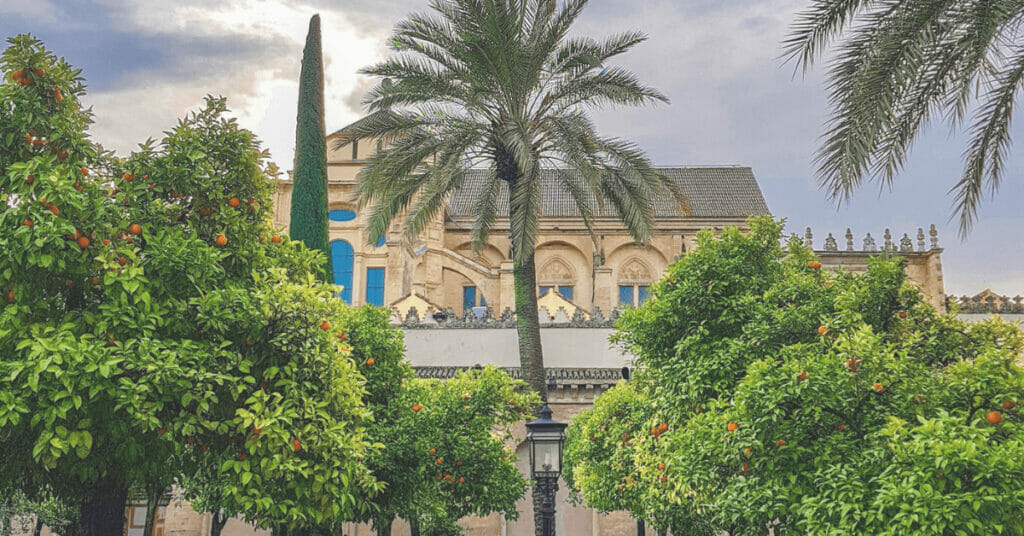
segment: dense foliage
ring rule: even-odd
[[[749,234],[728,228],[718,237],[702,232],[696,250],[675,263],[654,290],[655,298],[623,316],[615,338],[637,355],[638,379],[607,392],[572,425],[568,447],[574,484],[588,504],[603,509],[624,508],[657,527],[685,534],[764,534],[771,526],[788,534],[987,534],[994,526],[1008,534],[1024,534],[1018,513],[1024,505],[1022,432],[1018,431],[1018,406],[1024,395],[1024,373],[1015,363],[1024,344],[1019,328],[996,320],[972,324],[936,312],[905,279],[900,259],[872,258],[864,275],[826,271],[796,239],[784,250],[778,245],[782,226],[766,219],[752,221]]]
[[[301,241],[310,249],[324,252],[327,258],[323,276],[325,281],[333,281],[332,259],[329,253],[327,171],[323,62],[319,15],[314,15],[310,21],[300,72],[295,152],[289,233],[294,240]]]
[[[345,306],[332,297],[333,288],[315,283],[324,259],[273,233],[269,223],[273,170],[253,136],[225,117],[225,101],[211,97],[204,108],[184,119],[158,143],[147,143],[125,159],[103,153],[85,137],[90,117],[80,106],[83,87],[79,73],[28,36],[18,36],[3,53],[0,92],[0,286],[4,299],[0,318],[0,482],[18,482],[29,497],[48,489],[67,501],[83,501],[83,533],[117,533],[128,489],[149,488],[193,471],[196,465],[209,465],[224,484],[224,507],[260,524],[301,524],[355,516],[369,508],[366,498],[379,487],[363,461],[369,446],[363,430],[370,417],[362,402],[363,379],[350,357],[351,349],[332,327],[344,319]]]

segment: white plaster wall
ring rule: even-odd
[[[404,331],[405,336],[406,356],[413,366],[440,366],[465,367],[490,364],[502,367],[519,367],[517,330],[508,328],[486,329],[473,328],[468,329],[439,328],[435,329],[408,329]],[[617,348],[612,347],[608,340],[613,331],[609,328],[540,328],[546,367],[557,368],[567,367],[586,368],[618,368],[630,364],[631,356],[625,355]]]

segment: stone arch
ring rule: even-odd
[[[576,273],[569,264],[560,257],[556,256],[546,262],[538,272],[537,279],[539,285],[571,285],[576,283]]]
[[[624,284],[652,284],[656,279],[655,273],[649,265],[637,257],[633,257],[624,262],[618,270],[617,278],[619,283]]]

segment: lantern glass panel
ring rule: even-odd
[[[561,469],[560,464],[561,445],[559,440],[545,439],[534,438],[533,447],[533,470],[535,474],[546,473],[559,473]]]

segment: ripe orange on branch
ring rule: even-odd
[[[987,420],[990,424],[995,425],[1001,423],[1003,418],[1001,413],[993,410],[987,414]]]
[[[298,452],[302,450],[302,446],[301,442],[297,439],[293,439],[291,443],[294,452]]]
[[[228,240],[222,233],[215,238],[215,243],[217,246],[222,247],[226,246]]]
[[[142,231],[141,225],[137,224],[132,224],[129,228],[129,232],[132,234],[136,235],[140,235]]]
[[[738,428],[738,423],[734,421],[730,421],[727,425],[727,431],[732,432],[736,431]]]
[[[236,208],[240,206],[240,200],[236,197],[232,197],[228,202],[228,203],[232,208]]]
[[[85,249],[89,247],[91,243],[90,239],[88,237],[84,236],[80,236],[77,240],[77,244],[78,244],[80,248]]]

